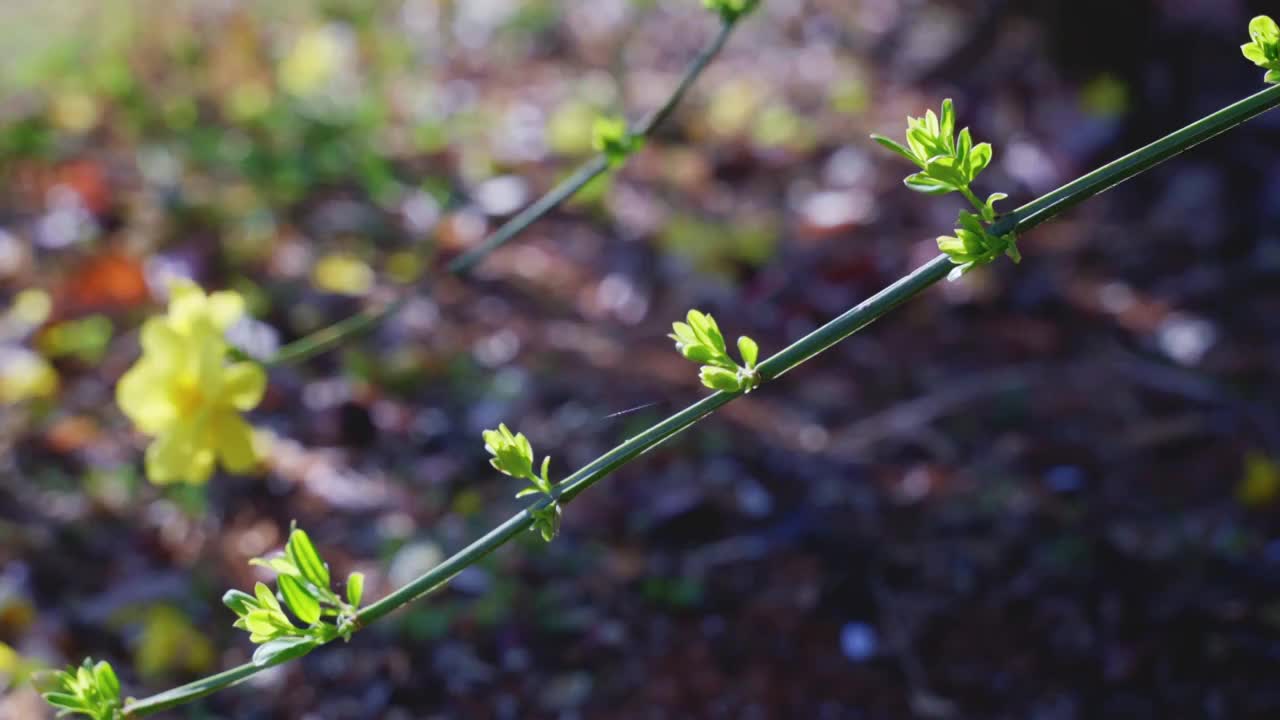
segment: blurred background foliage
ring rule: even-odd
[[[1239,0],[766,0],[646,149],[460,281],[433,272],[553,184],[590,152],[590,124],[599,112],[639,116],[659,103],[716,24],[696,0],[62,1],[0,6],[0,519],[0,717],[47,717],[26,681],[32,671],[91,655],[113,661],[129,694],[139,696],[245,660],[251,651],[217,598],[258,578],[246,559],[277,548],[295,518],[342,571],[366,571],[372,598],[428,569],[515,509],[509,482],[487,468],[479,431],[505,420],[568,471],[699,395],[698,381],[664,335],[694,305],[773,352],[928,258],[959,207],[904,191],[900,166],[865,140],[871,130],[895,134],[905,116],[954,96],[963,123],[997,147],[989,181],[1021,202],[1259,88],[1256,70],[1238,56],[1249,16],[1275,8]],[[183,717],[365,717],[1270,718],[1280,713],[1280,518],[1280,233],[1280,118],[1269,115],[1101,198],[1025,239],[1023,266],[994,266],[934,291],[859,336],[687,432],[567,507],[563,536],[546,548],[533,536],[460,575],[450,589],[337,646],[174,714]],[[137,328],[175,274],[243,292],[256,319],[234,329],[238,344],[263,353],[412,285],[415,298],[386,326],[304,366],[273,369],[269,396],[252,418],[267,460],[259,477],[215,477],[207,487],[152,488],[139,475],[141,447],[112,403],[113,384],[137,354]]]

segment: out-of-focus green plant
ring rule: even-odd
[[[1280,84],[1280,26],[1270,17],[1265,15],[1254,17],[1249,26],[1249,30],[1252,41],[1240,47],[1245,57],[1267,71],[1264,77],[1265,83]]]
[[[278,593],[273,593],[265,583],[256,583],[253,594],[231,589],[223,597],[223,603],[237,615],[235,627],[248,631],[252,642],[259,645],[253,656],[254,664],[261,666],[306,654],[312,649],[337,637],[348,639],[357,627],[356,616],[363,594],[363,574],[353,573],[347,577],[345,598],[331,590],[329,568],[318,553],[304,530],[293,527],[283,553],[270,557],[253,559],[250,563],[274,571],[277,575]],[[303,626],[299,628],[285,611],[285,606]]]
[[[724,338],[714,318],[695,309],[691,309],[687,314],[687,322],[673,322],[673,333],[668,336],[676,341],[676,349],[687,359],[702,364],[700,375],[702,383],[711,389],[728,392],[749,392],[760,384],[761,378],[756,369],[759,350],[756,342],[748,336],[740,336],[736,342],[743,364],[736,363],[728,353]]]
[[[485,449],[493,456],[489,464],[504,474],[529,481],[531,485],[516,493],[515,498],[541,494],[551,499],[549,505],[532,510],[535,520],[534,527],[548,543],[558,534],[562,510],[553,493],[553,483],[549,480],[550,456],[545,457],[539,474],[533,471],[534,454],[530,443],[523,433],[512,434],[505,424],[500,424],[498,430],[484,430]]]
[[[600,117],[594,121],[592,129],[592,148],[606,157],[611,167],[621,166],[635,152],[643,146],[644,138],[630,132],[624,118]]]
[[[93,662],[92,658],[86,658],[80,666],[54,672],[50,689],[43,693],[44,699],[59,710],[59,716],[81,714],[96,720],[117,720],[121,715],[122,704],[120,696],[121,686],[111,665],[105,661]]]
[[[719,14],[725,22],[734,22],[755,10],[760,5],[760,0],[703,0],[703,5],[708,9]]]

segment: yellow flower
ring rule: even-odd
[[[235,292],[218,292],[208,295],[192,283],[183,281],[172,285],[168,315],[147,320],[141,331],[142,358],[120,379],[116,389],[117,403],[140,431],[155,438],[146,451],[146,474],[152,483],[165,484],[180,481],[195,484],[207,482],[218,460],[229,472],[244,473],[258,465],[250,426],[239,414],[252,409],[261,401],[267,379],[261,366],[251,362],[226,363],[225,331],[245,312],[242,298]]]

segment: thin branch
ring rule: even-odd
[[[492,252],[504,245],[580,191],[592,181],[610,169],[609,159],[602,153],[590,158],[569,176],[528,207],[506,222],[478,245],[452,260],[445,268],[446,275],[464,275]],[[380,309],[365,311],[285,345],[271,358],[261,361],[264,365],[273,366],[303,361],[333,348],[347,338],[371,329],[400,310],[409,295],[406,289],[398,300]],[[737,24],[736,20],[721,21],[720,29],[711,42],[698,53],[664,103],[630,129],[631,135],[648,138],[669,117],[700,75],[723,48]]]
[[[552,495],[519,512],[493,530],[425,574],[358,612],[358,625],[366,625],[444,586],[450,579],[533,525],[533,511],[543,509],[553,502],[565,504],[608,475],[743,394],[716,392],[627,440],[560,482]],[[1280,86],[1275,86],[1217,112],[1027,204],[997,223],[998,233],[1023,232],[1045,222],[1078,203],[1139,174],[1193,146],[1280,105]],[[939,255],[888,287],[761,363],[758,369],[765,381],[782,375],[862,329],[947,276],[953,266],[947,255]],[[129,702],[123,711],[126,718],[141,717],[188,702],[237,683],[264,669],[249,664],[146,698]]]

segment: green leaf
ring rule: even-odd
[[[1260,67],[1266,67],[1271,63],[1263,47],[1255,43],[1249,43],[1241,46],[1241,51],[1245,57]]]
[[[1007,194],[1003,193],[993,193],[987,199],[983,208],[982,214],[985,221],[990,222],[994,221],[998,214],[994,207],[996,203],[1007,198]]]
[[[1005,250],[1005,254],[1016,264],[1020,263],[1022,259],[1021,254],[1016,244],[1016,236],[1010,235],[1003,238],[1007,243]]]
[[[949,98],[943,101],[940,128],[940,134],[949,147],[954,150],[955,122],[954,102]]]
[[[85,664],[76,669],[76,683],[81,690],[86,692],[95,686],[92,671],[87,663],[91,662],[86,658]]]
[[[972,151],[973,146],[971,134],[969,128],[964,128],[960,133],[956,151],[956,158],[967,167],[968,163],[968,159]]]
[[[264,609],[258,609],[250,612],[243,617],[245,628],[253,634],[272,637],[284,633],[291,633],[295,629],[284,616],[273,611]]]
[[[957,191],[955,187],[940,181],[924,173],[917,173],[908,177],[904,180],[904,184],[909,188],[914,191],[932,195],[941,195]]]
[[[291,560],[284,556],[275,556],[267,558],[254,558],[249,561],[249,565],[261,567],[271,570],[279,575],[292,575],[297,576],[301,575],[301,571]]]
[[[690,325],[680,322],[675,322],[673,325],[674,335],[673,339],[684,345],[696,345],[700,344],[696,334]]]
[[[689,345],[685,346],[681,349],[681,353],[685,358],[698,363],[709,363],[716,354],[710,348],[704,345],[699,344],[697,345]]]
[[[273,610],[276,612],[282,612],[281,606],[275,596],[264,583],[260,582],[255,584],[255,595],[261,608],[268,610]]]
[[[968,175],[970,182],[974,179],[988,166],[992,159],[992,146],[988,143],[981,143],[974,146],[968,157]]]
[[[286,546],[286,554],[293,563],[301,572],[302,578],[319,588],[328,590],[330,586],[330,573],[304,530],[296,528],[291,533]]]
[[[908,143],[916,155],[927,162],[927,159],[938,154],[938,151],[945,149],[940,147],[933,136],[924,128],[916,127],[908,130],[906,136]]]
[[[742,388],[736,372],[722,368],[710,366],[701,367],[700,376],[704,386],[717,390],[731,392],[736,392]]]
[[[934,138],[938,138],[940,134],[940,124],[937,115],[931,110],[927,110],[925,117],[925,127],[930,136]]]
[[[315,640],[305,637],[286,637],[272,640],[258,647],[252,656],[254,665],[261,667],[271,664],[278,664],[305,655],[316,646]]]
[[[550,542],[558,535],[562,514],[561,505],[557,502],[553,502],[549,505],[541,508],[535,508],[530,511],[533,518],[533,525],[532,530],[538,531],[545,542]]]
[[[925,165],[923,160],[917,157],[908,149],[890,138],[877,134],[873,134],[869,137],[875,142],[915,164],[923,169]]]
[[[950,236],[942,236],[937,238],[937,244],[939,249],[942,253],[946,254],[954,260],[958,256],[968,253],[964,242],[958,238]]]
[[[298,619],[304,624],[310,626],[320,620],[321,610],[319,602],[301,582],[292,576],[279,576],[278,583],[286,603]]]
[[[926,172],[932,178],[940,182],[959,188],[968,184],[969,177],[960,166],[959,160],[953,157],[942,156],[929,159]]]
[[[96,684],[101,693],[110,699],[118,699],[121,689],[119,681],[113,669],[109,663],[105,661],[100,661],[93,667],[93,672]]]
[[[89,707],[78,697],[71,694],[59,692],[46,692],[42,696],[46,702],[57,707],[64,708],[70,710],[85,710]]]
[[[1270,17],[1263,14],[1252,19],[1249,26],[1250,35],[1257,44],[1264,46],[1275,44],[1280,44],[1280,26]]]
[[[737,341],[738,350],[747,368],[754,369],[756,365],[758,357],[758,345],[750,338],[746,336],[740,336]]]
[[[963,242],[966,253],[976,256],[980,256],[987,252],[988,246],[986,240],[987,236],[985,232],[975,232],[965,229],[956,229],[956,236]]]
[[[1280,84],[1280,70],[1269,70],[1264,77],[1265,82],[1273,84]]]
[[[358,608],[360,605],[363,593],[364,583],[364,574],[357,572],[352,572],[348,577],[346,587],[346,594],[348,602],[351,606]]]
[[[230,589],[222,596],[222,603],[232,610],[236,615],[241,616],[246,614],[252,610],[258,608],[258,604],[253,596],[238,590]]]
[[[718,353],[724,353],[726,348],[723,337],[713,317],[709,314],[705,314],[691,308],[687,316],[689,323],[698,339]]]
[[[979,217],[971,212],[965,211],[961,211],[959,215],[959,225],[970,232],[980,236],[985,234],[985,229]]]
[[[500,424],[499,430],[487,430],[483,432],[486,450],[494,456],[490,464],[502,473],[515,477],[526,478],[532,474],[532,449],[527,439],[521,434],[512,434],[505,424]]]

